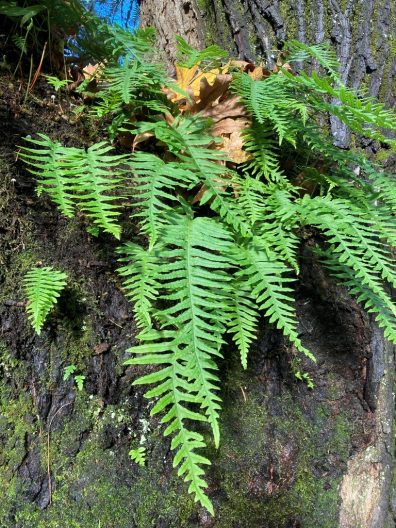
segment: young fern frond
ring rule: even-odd
[[[24,284],[28,300],[27,311],[30,320],[35,331],[39,335],[46,319],[53,306],[55,305],[60,294],[66,285],[67,277],[66,273],[56,270],[51,267],[43,267],[41,268],[35,268],[31,270],[25,275]]]

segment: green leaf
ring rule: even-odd
[[[67,277],[66,273],[56,270],[51,267],[43,267],[41,268],[35,268],[31,270],[25,275],[24,282],[28,300],[27,310],[29,318],[37,334],[40,334],[46,318],[53,307],[55,305],[60,294],[66,285]]]

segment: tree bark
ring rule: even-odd
[[[330,42],[335,48],[340,62],[343,81],[350,86],[362,89],[373,97],[378,97],[389,106],[394,106],[396,99],[396,59],[395,46],[396,24],[396,3],[391,0],[348,0],[343,2],[335,0],[194,0],[174,0],[167,2],[152,0],[141,0],[142,23],[157,26],[159,33],[159,47],[166,50],[168,57],[173,60],[175,56],[174,33],[181,34],[193,45],[215,42],[239,58],[250,61],[262,60],[268,64],[273,63],[277,53],[286,39],[296,39],[308,43]],[[347,129],[337,119],[332,119],[331,125],[336,144],[347,148],[350,139]]]
[[[297,388],[290,378],[290,350],[282,356],[264,329],[251,365],[254,373],[240,389],[254,401],[263,420],[261,428],[256,425],[250,430],[243,430],[243,419],[236,413],[244,411],[242,405],[232,412],[236,424],[233,429],[233,436],[244,435],[267,452],[262,467],[256,465],[257,452],[253,449],[244,459],[252,480],[239,481],[229,464],[217,463],[235,479],[232,490],[220,489],[227,498],[221,500],[220,511],[227,510],[227,500],[234,504],[231,526],[249,526],[237,518],[245,518],[261,501],[262,520],[248,523],[258,527],[298,527],[382,528],[393,526],[396,519],[392,506],[392,475],[394,467],[394,396],[393,392],[394,350],[383,338],[377,327],[341,289],[326,283],[315,263],[306,254],[305,271],[300,279],[300,318],[301,332],[318,357],[318,367],[311,371],[317,387],[310,393]],[[142,0],[142,22],[158,29],[159,49],[164,49],[169,60],[175,61],[174,33],[180,34],[194,46],[216,43],[241,59],[272,65],[285,40],[294,38],[307,43],[331,42],[340,61],[342,81],[356,89],[362,89],[392,107],[396,101],[396,3],[389,0],[338,1],[334,0],[287,1],[269,0],[174,0],[164,3],[153,0]],[[312,472],[321,490],[307,483],[306,493],[300,489],[299,467],[307,438],[316,453],[309,461],[307,472]],[[293,502],[293,491],[298,488],[305,510],[279,516],[275,522],[268,511],[278,511],[281,503],[287,509]],[[336,146],[347,148],[351,139],[347,128],[335,118],[330,124]],[[305,425],[297,436],[293,434],[294,420],[288,421],[283,404],[289,400]],[[344,422],[344,444],[334,449],[333,443],[341,415]],[[230,495],[249,494],[255,497],[245,501],[241,511]],[[317,430],[321,411],[327,416],[323,431]],[[368,152],[375,152],[379,146],[365,141]],[[283,416],[285,423],[282,429],[273,416]],[[222,456],[233,456],[224,446]],[[231,403],[225,400],[226,416]],[[252,387],[259,387],[260,398]]]

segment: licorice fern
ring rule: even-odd
[[[373,314],[386,337],[396,344],[396,310],[385,284],[396,287],[396,271],[391,250],[396,244],[396,180],[357,152],[336,149],[322,124],[329,111],[356,132],[393,145],[390,132],[396,129],[396,116],[383,106],[343,86],[333,53],[324,45],[308,46],[294,41],[285,46],[284,66],[258,80],[228,63],[224,67],[232,72],[231,88],[217,106],[225,109],[228,96],[238,95],[247,126],[242,132],[245,163],[231,163],[222,148],[224,138],[214,137],[210,120],[187,109],[188,93],[180,106],[164,94],[173,88],[182,93],[154,62],[149,29],[131,39],[117,31],[110,40],[114,48],[114,58],[104,71],[94,114],[113,119],[112,130],[134,135],[138,151],[126,156],[110,154],[110,147],[102,143],[86,149],[66,148],[42,135],[21,153],[38,180],[40,190],[47,192],[66,216],[72,216],[79,208],[99,226],[119,238],[120,196],[133,196],[129,203],[133,219],[138,223],[143,243],[126,242],[119,250],[124,290],[134,305],[140,344],[131,348],[130,365],[153,365],[157,368],[134,382],[153,386],[145,395],[156,400],[151,414],[161,413],[166,435],[172,436],[171,448],[175,451],[174,464],[199,503],[213,513],[213,507],[205,491],[204,467],[211,463],[200,451],[206,446],[205,434],[210,427],[216,447],[219,443],[220,381],[215,371],[228,336],[240,353],[242,365],[247,369],[249,349],[256,336],[261,314],[299,351],[314,360],[299,336],[293,290],[299,270],[299,248],[308,237],[324,266]],[[194,71],[217,76],[226,54],[214,46],[197,52],[179,38],[178,44],[183,67]],[[289,65],[308,61],[325,73],[292,73]],[[124,163],[131,169],[131,183],[126,185]],[[128,59],[116,65],[120,54]],[[194,422],[199,423],[200,432],[194,431]],[[234,117],[224,114],[217,121]]]
[[[103,142],[93,145],[86,150],[73,147],[64,147],[58,142],[54,142],[43,134],[38,134],[40,139],[26,138],[30,143],[40,148],[33,148],[25,146],[21,147],[20,157],[31,167],[30,172],[37,176],[39,194],[43,192],[48,193],[63,214],[68,217],[74,217],[76,205],[95,224],[106,232],[120,238],[121,228],[116,219],[120,214],[120,203],[121,195],[109,194],[119,188],[127,169],[122,166],[126,156],[110,154],[112,147]]]
[[[36,333],[40,334],[45,321],[52,308],[55,305],[60,294],[66,285],[67,279],[66,273],[56,270],[51,267],[42,267],[40,268],[35,268],[26,273],[24,280],[24,284],[28,300],[27,311],[29,318]]]

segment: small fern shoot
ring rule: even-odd
[[[67,279],[66,273],[56,270],[51,267],[36,267],[29,271],[24,278],[24,284],[28,300],[27,309],[29,318],[35,331],[39,335],[46,319],[51,310],[56,303],[59,296],[66,285]]]

